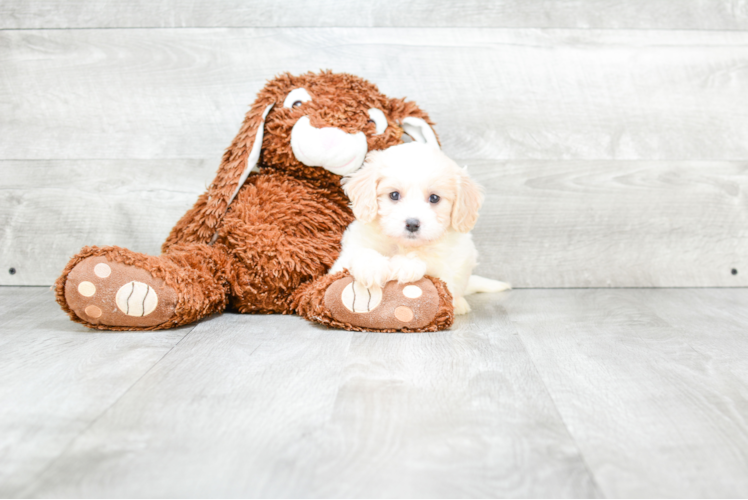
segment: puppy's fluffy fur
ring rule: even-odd
[[[355,280],[367,287],[382,286],[388,281],[395,279],[402,283],[417,281],[426,275],[440,278],[446,283],[454,298],[455,315],[467,313],[471,309],[463,296],[477,292],[496,292],[510,289],[509,284],[470,275],[477,262],[477,252],[469,232],[476,223],[483,196],[481,188],[453,161],[435,147],[417,143],[409,143],[369,153],[363,168],[343,180],[344,189],[350,200],[356,219],[343,234],[341,254],[331,269],[331,273],[348,269]]]

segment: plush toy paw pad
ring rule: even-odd
[[[427,326],[435,319],[439,305],[439,295],[432,282],[425,278],[414,283],[402,284],[392,280],[382,288],[375,286],[368,288],[353,280],[350,275],[332,283],[325,293],[325,304],[335,320],[361,328],[377,330],[419,329]]]
[[[96,288],[94,284],[88,281],[82,281],[78,286],[78,293],[85,297],[92,297],[96,292]]]
[[[159,325],[174,316],[177,299],[176,293],[161,280],[153,277],[148,271],[137,267],[109,261],[103,256],[86,258],[76,265],[68,275],[65,288],[65,297],[69,306],[79,318],[92,325],[102,325],[125,327],[145,327]]]
[[[115,302],[120,311],[129,316],[139,317],[143,317],[148,315],[156,309],[158,302],[158,298],[157,294],[153,288],[144,283],[136,281],[132,281],[119,288],[115,297]]]
[[[87,316],[91,318],[98,318],[102,315],[102,311],[99,307],[92,305],[90,305],[86,307],[84,311]]]
[[[343,289],[341,297],[342,304],[351,312],[358,313],[370,312],[381,304],[382,297],[382,288],[377,285],[367,288],[359,282],[353,281]]]
[[[405,306],[399,306],[395,308],[394,313],[395,318],[396,318],[404,323],[407,323],[413,320],[414,316],[413,311],[409,308]]]
[[[97,277],[102,278],[108,278],[111,273],[111,268],[108,264],[104,263],[99,263],[94,266],[94,273]]]

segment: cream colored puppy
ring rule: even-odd
[[[440,278],[446,283],[454,299],[455,314],[465,314],[471,310],[464,296],[476,292],[496,292],[510,289],[509,284],[470,275],[477,262],[477,251],[469,233],[476,223],[483,196],[481,188],[459,166],[436,147],[414,142],[396,146],[383,151],[375,151],[368,154],[363,168],[342,181],[356,219],[346,230],[342,239],[342,252],[329,273],[348,269],[355,280],[367,287],[381,286],[392,279],[404,283],[419,281],[424,275]]]

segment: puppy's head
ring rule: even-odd
[[[383,151],[375,151],[368,154],[363,168],[343,181],[344,189],[350,200],[352,209],[357,219],[366,223],[376,220],[384,234],[404,246],[418,246],[439,240],[450,227],[460,232],[469,232],[475,224],[483,198],[482,190],[460,167],[437,148],[419,143],[409,143],[392,147]]]

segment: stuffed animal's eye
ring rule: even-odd
[[[394,201],[398,201],[400,198],[400,193],[395,191],[396,192],[391,192],[389,195],[390,199]]]
[[[439,202],[440,201],[440,197],[438,195],[432,194],[431,196],[430,194],[429,201],[430,203],[435,204]]]
[[[287,108],[298,107],[303,103],[309,101],[312,99],[308,92],[303,88],[298,88],[291,91],[287,96],[284,101],[283,105]]]
[[[379,109],[375,108],[370,108],[368,112],[370,118],[369,122],[374,122],[376,126],[376,131],[375,135],[379,135],[383,133],[386,129],[388,124],[385,116],[383,112]]]

